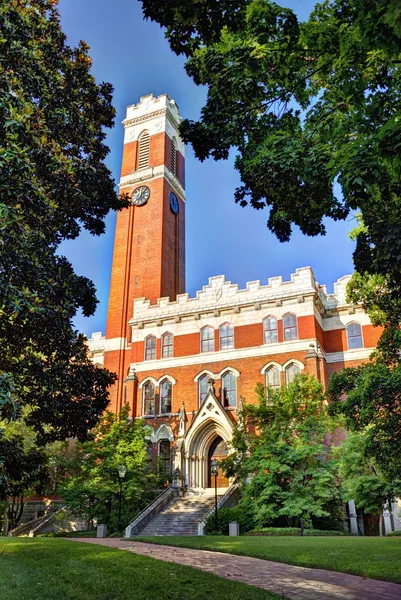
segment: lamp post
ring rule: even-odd
[[[122,490],[123,480],[126,474],[127,469],[124,465],[120,465],[118,468],[119,482],[119,499],[118,520],[118,530],[120,533],[121,529],[121,519],[122,497]]]
[[[215,479],[215,522],[216,534],[218,530],[218,521],[217,500],[217,478],[219,466],[217,459],[212,459],[211,462],[211,474],[214,475]]]

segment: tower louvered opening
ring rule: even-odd
[[[141,133],[138,141],[139,143],[138,155],[137,168],[139,170],[147,168],[149,165],[150,143],[150,136],[148,130]]]
[[[177,139],[173,138],[171,144],[171,171],[174,175],[178,174],[176,173],[177,159],[177,147],[176,140]]]

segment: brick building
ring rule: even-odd
[[[154,455],[160,455],[168,471],[179,467],[189,488],[210,488],[210,462],[213,457],[222,458],[229,450],[229,444],[242,397],[249,402],[255,398],[254,390],[258,381],[274,387],[284,385],[300,372],[311,373],[325,385],[334,371],[366,361],[376,345],[380,331],[372,326],[368,317],[361,307],[350,306],[345,299],[346,285],[350,277],[345,275],[335,283],[333,295],[317,282],[310,267],[298,268],[289,281],[274,276],[264,284],[258,281],[248,282],[244,290],[220,276],[210,278],[209,283],[192,298],[185,292],[185,169],[184,147],[177,128],[181,119],[176,103],[165,94],[155,98],[149,94],[127,109],[120,189],[132,198],[131,206],[117,215],[106,335],[94,333],[88,343],[93,361],[117,373],[119,378],[111,391],[111,409],[117,412],[127,402],[132,418],[143,417],[150,426],[149,441]],[[220,472],[218,481],[221,488],[227,487],[228,482]]]

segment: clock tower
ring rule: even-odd
[[[120,192],[129,195],[130,207],[117,213],[106,332],[104,366],[118,374],[118,380],[111,391],[111,409],[119,411],[123,402],[123,385],[130,363],[130,330],[128,322],[133,316],[133,299],[144,297],[154,304],[160,297],[168,297],[172,300],[179,294],[185,292],[185,202],[184,145],[179,136],[178,127],[181,120],[177,104],[165,94],[158,97],[151,95],[141,97],[140,103],[127,107],[126,117],[123,123],[125,130],[120,183]]]

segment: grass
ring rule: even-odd
[[[347,537],[264,537],[242,536],[238,537],[220,536],[178,537],[165,537],[136,537],[135,540],[147,542],[222,552],[255,557],[300,566],[319,568],[401,583],[401,538]]]
[[[160,598],[171,600],[230,600],[234,599],[249,600],[277,600],[279,596],[261,589],[221,578],[195,569],[141,556],[125,551],[60,539],[50,538],[0,538],[0,600],[53,600],[57,598],[64,600],[160,600]]]

